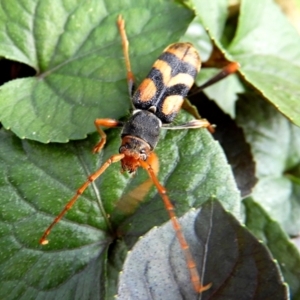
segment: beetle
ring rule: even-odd
[[[178,126],[170,126],[180,109],[184,100],[192,86],[201,66],[200,56],[192,44],[179,42],[169,45],[158,58],[153,65],[148,75],[134,92],[134,76],[131,68],[128,49],[129,45],[125,29],[125,20],[119,15],[117,23],[120,34],[127,72],[127,79],[129,92],[132,97],[132,102],[134,109],[128,121],[124,123],[113,119],[96,119],[94,123],[101,138],[99,142],[93,149],[94,154],[102,150],[106,142],[106,135],[101,127],[122,127],[121,136],[121,145],[118,153],[111,156],[95,173],[91,174],[63,209],[46,230],[40,240],[40,244],[44,245],[48,243],[47,237],[53,227],[73,205],[86,188],[100,176],[112,163],[121,162],[122,170],[133,174],[140,166],[146,171],[160,194],[171,220],[181,247],[185,255],[192,283],[196,292],[200,293],[208,289],[212,284],[202,285],[196,266],[176,215],[174,206],[170,200],[166,190],[160,183],[151,165],[151,161],[155,155],[154,150],[159,140],[159,135],[162,127],[173,129],[206,128],[213,133],[214,128],[206,119],[194,120]],[[215,78],[219,80],[234,72],[234,67],[231,66],[223,69]]]

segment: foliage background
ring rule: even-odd
[[[257,184],[249,198],[242,199],[234,181],[242,177],[253,183],[254,175],[247,168],[254,160],[241,158],[239,151],[230,137],[237,135],[237,129],[221,136],[233,157],[232,167],[237,166],[238,172],[233,175],[221,147],[208,132],[202,130],[163,131],[157,151],[160,160],[159,179],[166,187],[180,217],[197,263],[207,282],[213,282],[213,287],[203,297],[230,295],[229,285],[221,282],[225,277],[236,294],[244,274],[234,277],[224,263],[227,253],[234,253],[233,259],[240,258],[239,268],[255,276],[251,279],[261,290],[274,292],[281,299],[287,298],[286,289],[277,270],[278,266],[285,282],[289,284],[290,298],[300,300],[300,255],[288,237],[299,235],[299,187],[300,135],[300,111],[299,100],[300,64],[299,35],[271,0],[242,1],[239,11],[227,11],[227,1],[184,3],[170,3],[166,1],[127,1],[123,3],[107,1],[9,1],[2,0],[0,8],[0,51],[1,63],[7,60],[13,61],[10,70],[11,79],[1,86],[0,101],[1,138],[0,167],[0,299],[111,299],[117,292],[117,282],[120,276],[119,298],[125,298],[132,284],[140,278],[140,273],[126,275],[127,271],[146,263],[154,269],[154,273],[146,272],[148,283],[141,286],[137,292],[147,294],[150,287],[156,292],[160,292],[157,280],[165,284],[165,290],[173,291],[178,299],[197,297],[189,285],[189,278],[172,230],[168,223],[146,235],[156,245],[150,247],[137,240],[152,228],[166,222],[168,218],[155,189],[141,191],[147,176],[141,171],[134,177],[119,173],[119,165],[111,166],[96,183],[91,186],[60,223],[53,229],[49,245],[43,247],[37,244],[41,234],[88,175],[94,171],[111,155],[117,152],[119,145],[119,130],[107,130],[108,142],[100,156],[92,155],[91,150],[99,138],[94,132],[93,120],[97,118],[125,118],[130,110],[121,45],[115,24],[118,14],[122,13],[126,22],[133,68],[138,83],[145,77],[154,60],[168,44],[180,39],[192,41],[209,67],[219,67],[231,60],[240,62],[241,67],[238,73],[206,90],[206,95],[217,102],[243,129],[256,163]],[[23,78],[14,78],[20,63],[30,66],[35,73]],[[132,211],[127,212],[120,208],[123,200],[142,203]],[[264,262],[274,278],[271,284],[265,281],[259,260]],[[204,69],[199,75],[198,85],[217,71]],[[266,295],[256,294],[248,287],[246,299],[266,299]],[[183,111],[175,122],[179,124],[192,117]],[[212,204],[209,199],[218,199],[226,210]],[[233,221],[232,216],[245,223],[246,228]],[[209,216],[215,216],[210,223],[202,223]],[[224,249],[225,257],[219,257],[220,247]],[[245,265],[250,256],[254,266]],[[214,232],[212,236],[203,241],[208,232]],[[203,246],[209,249],[209,253],[202,253]],[[232,232],[228,232],[229,224],[234,224]],[[223,232],[218,229],[219,224],[224,224]],[[195,102],[203,103],[203,95]],[[158,264],[152,265],[154,258],[158,258]],[[216,119],[217,131],[222,128]],[[248,243],[240,243],[242,236]],[[216,116],[217,108],[210,112]],[[253,239],[248,230],[258,238]],[[191,6],[197,15],[195,20]]]

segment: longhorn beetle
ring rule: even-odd
[[[205,128],[213,132],[213,126],[205,119],[193,120],[179,126],[168,126],[174,119],[178,113],[184,100],[193,84],[194,80],[200,69],[201,63],[197,50],[189,43],[175,43],[168,46],[155,62],[149,74],[133,94],[134,77],[130,64],[128,49],[129,45],[125,29],[125,23],[122,16],[118,16],[117,23],[122,42],[122,46],[126,65],[128,86],[134,108],[131,116],[127,122],[123,123],[113,119],[95,119],[95,125],[101,138],[98,144],[94,147],[93,152],[97,153],[103,148],[106,142],[106,135],[101,127],[123,127],[121,134],[122,141],[119,150],[119,154],[112,155],[97,171],[89,176],[87,180],[77,191],[73,197],[46,230],[40,240],[40,244],[44,245],[48,243],[47,237],[53,227],[73,205],[86,188],[93,182],[113,163],[121,161],[122,170],[133,174],[139,166],[145,169],[160,194],[171,220],[179,242],[185,256],[191,279],[195,291],[200,293],[210,288],[211,284],[202,285],[196,266],[178,220],[175,214],[175,209],[167,194],[166,190],[160,183],[151,165],[151,161],[155,155],[153,151],[158,143],[160,131],[163,126],[170,129]],[[238,64],[231,63],[212,79],[209,83],[217,81],[236,71]]]

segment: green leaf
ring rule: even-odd
[[[288,299],[287,288],[283,283],[278,268],[268,250],[244,227],[240,225],[236,219],[224,210],[218,201],[209,201],[202,205],[200,211],[191,211],[180,219],[185,235],[188,239],[204,284],[212,283],[211,287],[200,296],[204,299]],[[163,294],[165,299],[199,299],[199,295],[191,288],[190,277],[185,265],[185,261],[171,227],[170,222],[159,228],[153,229],[137,243],[125,261],[124,269],[121,275],[118,294],[118,299],[159,299]]]
[[[273,0],[262,0],[258,2],[250,0],[241,0],[237,26],[231,24],[228,14],[228,1],[223,0],[213,1],[198,0],[194,2],[199,22],[207,31],[215,47],[209,67],[217,67],[221,58],[225,61],[237,61],[241,65],[238,72],[241,76],[240,80],[245,81],[258,91],[282,113],[300,127],[299,85],[300,79],[300,39],[299,35],[276,5]],[[234,76],[224,80],[218,89],[219,84],[207,91],[208,96],[215,99],[223,109],[232,115],[234,114],[232,106],[236,99],[233,94],[242,91],[241,85],[236,83]],[[203,50],[198,46],[197,35],[194,34],[196,48]],[[198,83],[203,82],[199,79]]]
[[[193,16],[192,12],[175,3],[164,1],[128,1],[120,3],[102,0],[82,1],[27,1],[4,1],[0,9],[0,56],[28,64],[36,70],[36,77],[18,79],[7,83],[1,88],[0,99],[0,120],[5,127],[10,129],[22,138],[27,138],[43,142],[66,142],[70,139],[82,139],[95,130],[92,122],[97,118],[111,117],[117,119],[127,114],[130,106],[125,78],[126,74],[121,42],[116,23],[118,16],[121,12],[126,22],[127,33],[130,43],[130,53],[132,58],[132,67],[139,80],[145,76],[154,60],[168,44],[179,39],[187,27]],[[180,18],[180,22],[173,21]]]
[[[240,72],[244,79],[254,87],[280,111],[294,123],[300,126],[300,108],[298,100],[300,96],[299,86],[300,78],[300,39],[299,35],[272,0],[265,0],[259,1],[243,0],[241,3],[239,23],[236,34],[228,50],[241,65]]]
[[[216,126],[213,136],[215,140],[219,142],[230,165],[238,188],[242,198],[243,198],[251,194],[254,187],[257,181],[255,174],[255,169],[256,165],[252,154],[250,146],[247,142],[242,128],[237,125],[236,121],[222,111],[214,101],[208,99],[203,92],[190,97],[189,100],[198,110],[199,114],[207,119]]]
[[[187,31],[181,39],[184,42],[189,42],[193,44],[197,49],[200,55],[201,60],[202,62],[208,60],[210,53],[211,55],[212,49],[212,44],[210,39],[207,33],[204,28],[199,21],[199,19],[197,15],[196,17],[190,24],[187,30]],[[201,72],[202,74],[202,69]]]
[[[147,174],[140,169],[134,177],[120,173],[120,164],[113,164],[94,184],[89,187],[63,219],[53,229],[49,237],[50,244],[42,247],[37,243],[43,232],[85,180],[87,176],[98,169],[103,162],[118,151],[120,141],[118,129],[109,130],[107,143],[100,155],[93,155],[91,150],[98,140],[98,135],[94,135],[85,141],[44,145],[33,141],[21,140],[2,129],[0,137],[1,141],[0,156],[0,234],[0,298],[13,299],[47,298],[52,299],[103,299],[114,293],[122,262],[113,259],[126,255],[123,248],[111,252],[110,247],[116,236],[125,235],[124,240],[129,248],[134,245],[139,236],[144,234],[155,225],[159,225],[168,220],[168,216],[157,191],[153,188],[141,199],[142,203],[129,214],[121,210],[120,201],[125,198],[130,201],[133,197],[129,193],[139,188],[147,179]],[[211,197],[219,197],[226,208],[238,216],[240,211],[240,198],[229,167],[219,146],[205,129],[199,130],[163,131],[157,150],[160,162],[159,180],[165,185],[176,208],[177,215],[181,216],[192,207],[197,207]],[[177,118],[178,123],[186,122],[190,117],[183,113]],[[12,292],[12,286],[17,286]]]
[[[91,143],[84,142],[73,145],[53,145],[49,146],[27,141],[22,141],[1,129],[1,173],[0,177],[1,187],[1,202],[0,206],[1,216],[0,230],[1,234],[0,243],[1,263],[0,298],[11,299],[49,298],[56,299],[64,295],[65,299],[73,299],[77,288],[81,291],[81,286],[88,291],[94,288],[97,292],[91,299],[98,299],[100,288],[104,281],[104,269],[105,255],[99,256],[106,249],[110,239],[107,233],[107,227],[104,216],[99,213],[99,209],[95,200],[91,200],[91,194],[88,190],[68,216],[69,219],[57,225],[54,231],[53,243],[42,250],[38,243],[38,237],[53,218],[53,214],[57,214],[65,203],[67,195],[72,194],[75,186],[84,180],[83,168],[88,168],[88,165],[83,165],[80,148]],[[91,159],[88,163],[95,162],[95,158]]]
[[[231,117],[235,118],[235,104],[238,98],[236,94],[244,92],[244,88],[241,83],[237,76],[232,75],[214,85],[205,88],[204,93],[209,97],[207,98],[213,99],[224,112],[228,113]],[[197,83],[199,86],[203,84],[217,74],[218,70],[209,68],[211,69],[203,69],[199,75],[197,79]]]
[[[275,259],[277,260],[285,280],[289,284],[291,299],[299,299],[300,295],[300,285],[299,281],[300,275],[300,256],[299,252],[295,246],[290,240],[289,238],[283,231],[277,222],[270,218],[267,213],[263,210],[261,206],[250,198],[249,198],[243,202],[246,208],[246,223],[247,227],[253,234],[267,245]]]
[[[240,100],[237,103],[237,121],[243,128],[246,134],[246,138],[251,145],[253,154],[256,162],[256,174],[259,179],[258,183],[253,192],[252,196],[268,213],[272,218],[278,221],[289,234],[296,236],[300,229],[300,223],[299,219],[300,209],[299,197],[300,193],[299,182],[295,181],[289,176],[290,170],[300,163],[299,144],[300,146],[300,129],[292,124],[271,106],[266,103],[262,97],[254,93],[250,93],[239,96]],[[300,178],[296,174],[295,178]]]
[[[207,30],[210,36],[216,43],[220,47],[222,47],[219,41],[222,37],[227,17],[228,17],[228,1],[224,0],[210,1],[201,0],[199,1],[192,1],[195,6],[196,12],[201,22]]]
[[[50,244],[44,247],[37,245],[43,232],[89,175],[113,154],[117,153],[120,145],[119,129],[109,130],[107,143],[101,155],[92,155],[91,150],[98,140],[98,135],[93,135],[81,142],[71,142],[67,145],[52,144],[46,145],[19,139],[2,129],[0,133],[0,299],[112,299],[116,293],[119,274],[128,251],[136,245],[138,238],[155,226],[160,225],[169,219],[157,191],[147,183],[147,174],[140,169],[134,177],[119,173],[120,165],[115,163],[93,184],[87,189],[74,206],[54,228],[49,238]],[[130,102],[124,99],[127,95],[126,75],[120,38],[116,26],[117,15],[121,13],[125,17],[130,44],[131,61],[138,83],[145,77],[155,59],[166,45],[179,39],[194,15],[190,11],[172,2],[151,1],[115,3],[108,1],[16,1],[2,1],[0,8],[0,56],[25,63],[34,68],[38,74],[34,77],[14,80],[1,87],[0,100],[0,119],[6,128],[10,128],[20,136],[44,142],[80,139],[95,130],[93,124],[95,118],[107,117],[119,119],[128,113]],[[270,16],[278,18],[278,24],[273,24],[258,11],[251,1],[243,1],[238,30],[230,45],[234,30],[229,34],[225,1],[221,0],[211,2],[199,0],[197,4],[199,17],[217,46],[226,57],[223,62],[233,59],[242,62],[240,84],[244,78],[273,103],[285,96],[289,110],[292,100],[299,98],[295,83],[298,79],[298,37],[291,34],[292,30],[271,2],[262,0],[257,7],[268,5]],[[158,177],[167,190],[179,216],[185,215],[192,207],[198,207],[211,198],[218,198],[226,208],[239,218],[240,197],[222,151],[205,130],[163,131],[157,150],[160,163]],[[299,232],[299,174],[295,170],[300,164],[298,128],[292,126],[274,110],[269,110],[249,96],[241,96],[249,109],[237,114],[249,129],[248,138],[253,143],[258,164],[260,182],[255,198],[262,201],[263,207],[291,233]],[[228,86],[226,79],[223,86],[214,95],[219,102],[230,99],[225,106],[233,115],[232,104],[236,97],[231,95],[240,88]],[[220,255],[228,256],[227,247],[212,246],[213,260]],[[173,274],[177,278],[186,271],[186,263],[182,260],[180,269]],[[264,45],[265,52],[256,53],[257,40]],[[252,15],[257,19],[258,13],[261,20],[257,24],[257,30],[253,28]],[[187,114],[180,114],[177,124],[187,121]],[[248,48],[248,36],[253,36],[253,31],[259,38],[251,38],[253,45]],[[225,239],[224,231],[211,232],[217,237]],[[217,269],[207,267],[207,271],[214,278]],[[194,248],[197,238],[189,244],[193,253],[198,251]],[[268,36],[273,34],[272,41],[268,49]],[[174,235],[174,229],[169,227],[168,236]],[[241,289],[244,295],[252,286]],[[173,239],[173,245],[179,249],[177,240]],[[190,282],[185,277],[184,290]],[[292,109],[296,112],[300,106],[296,104]],[[167,257],[173,255],[171,251],[164,253]],[[262,25],[271,30],[268,35]],[[221,267],[217,271],[226,272],[226,268]],[[204,230],[209,222],[200,225]],[[162,241],[158,239],[155,245],[161,245]],[[274,93],[274,86],[281,88]],[[195,226],[199,222],[191,219]],[[271,261],[269,257],[261,263]],[[266,82],[265,90],[260,87]]]
[[[193,0],[197,15],[194,21],[192,22],[182,40],[186,40],[192,42],[199,52],[204,65],[210,56],[215,54],[216,50],[213,45],[217,47],[217,49],[221,50],[221,54],[217,54],[217,59],[211,61],[209,68],[202,68],[197,78],[197,84],[201,85],[208,80],[219,71],[214,68],[219,68],[219,64],[220,56],[226,55],[225,61],[229,61],[230,55],[226,49],[225,45],[222,44],[222,40],[224,36],[225,24],[228,17],[228,0],[208,1],[196,0],[198,1],[194,1]],[[223,110],[233,116],[235,115],[235,110],[234,106],[237,99],[236,93],[242,92],[244,89],[239,79],[234,75],[233,75],[205,89],[205,93],[210,99],[214,99]]]

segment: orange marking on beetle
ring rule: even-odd
[[[164,85],[167,86],[168,86],[168,82],[170,81],[171,77],[172,68],[169,64],[168,62],[161,60],[157,59],[159,60],[156,60],[153,66],[153,68],[155,68],[161,72],[163,80]]]
[[[152,79],[148,78],[147,78],[145,79],[144,79],[138,89],[139,93],[140,91],[139,99],[140,101],[147,102],[149,101],[155,96],[157,89]]]
[[[164,52],[168,52],[176,56],[182,61],[188,63],[193,66],[197,69],[197,72],[199,72],[201,65],[201,60],[199,55],[197,51],[193,46],[192,44],[188,43],[174,43],[176,44],[172,44],[165,49]]]
[[[194,82],[194,78],[190,75],[187,73],[180,73],[172,77],[171,75],[172,69],[172,68],[168,63],[168,62],[162,60],[158,60],[154,63],[153,68],[159,69],[163,76],[163,82],[166,87],[170,87],[177,84],[184,84],[190,88],[193,84]]]
[[[191,88],[194,82],[194,78],[190,75],[186,73],[179,73],[170,79],[166,85],[169,87],[173,86],[177,84],[183,84]]]
[[[162,107],[162,112],[167,115],[168,115],[172,113],[178,112],[180,109],[184,100],[182,96],[178,95],[172,95],[165,98]]]

